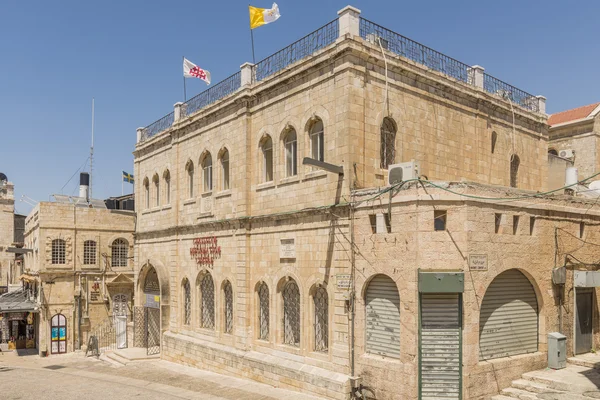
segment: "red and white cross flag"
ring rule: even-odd
[[[206,70],[201,69],[196,65],[188,60],[184,58],[183,61],[183,73],[185,78],[198,78],[204,81],[208,84],[210,84],[211,78],[210,72]]]

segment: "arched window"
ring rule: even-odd
[[[227,149],[224,149],[221,156],[222,181],[222,190],[226,190],[230,189],[229,166],[230,166],[229,161],[229,153]]]
[[[55,314],[51,319],[51,354],[59,354],[66,353],[67,333],[67,321],[64,315],[60,314]]]
[[[224,332],[228,334],[233,333],[233,292],[231,283],[228,281],[226,281],[223,286],[224,302]]]
[[[123,239],[117,239],[112,242],[111,248],[111,265],[114,267],[128,267],[128,242]]]
[[[511,157],[510,164],[510,186],[514,188],[518,188],[518,173],[519,169],[520,161],[519,157],[515,154],[514,153]]]
[[[65,240],[61,239],[53,239],[52,242],[52,253],[51,251],[52,259],[52,264],[66,264],[66,244]]]
[[[318,119],[311,127],[310,131],[311,153],[312,158],[320,161],[324,161],[324,131],[323,124],[322,120]]]
[[[208,272],[201,279],[200,285],[201,303],[201,312],[200,319],[202,328],[215,329],[214,297],[214,283],[212,277]]]
[[[207,153],[203,159],[202,163],[203,181],[203,191],[208,192],[212,191],[213,186],[212,173],[212,158],[210,154],[211,153]]]
[[[160,204],[160,189],[159,178],[158,174],[155,174],[153,177],[153,183],[155,195],[155,206],[159,206]]]
[[[273,181],[273,145],[271,137],[268,136],[262,141],[261,146],[263,157],[263,182],[269,182]]]
[[[286,133],[284,141],[285,148],[286,166],[286,176],[289,177],[297,175],[297,136],[295,130],[291,129]]]
[[[183,315],[184,325],[190,325],[191,319],[191,291],[190,284],[188,279],[184,279],[182,287],[183,295]]]
[[[300,346],[300,294],[298,286],[295,281],[290,279],[285,285],[283,291],[283,326],[284,336],[283,340],[284,344],[295,346]]]
[[[393,358],[400,358],[400,299],[396,283],[386,275],[380,274],[374,277],[369,283],[365,293],[366,315],[366,352]]]
[[[171,182],[170,171],[166,170],[163,175],[165,183],[165,198],[166,204],[170,204],[171,202]]]
[[[553,156],[558,156],[558,154],[557,150],[553,149],[549,149],[548,152],[548,154],[555,155]]]
[[[380,164],[381,168],[386,169],[395,162],[395,147],[396,129],[396,125],[391,118],[386,117],[383,121],[380,130],[381,147],[380,150]]]
[[[258,311],[258,329],[259,333],[258,338],[262,340],[269,340],[269,291],[268,286],[263,281],[258,288],[258,304],[259,302]]]
[[[193,198],[194,196],[194,167],[193,162],[189,161],[186,165],[188,192],[189,198]]]
[[[516,269],[510,269],[496,276],[486,291],[480,309],[479,337],[480,361],[536,352],[538,348],[538,309],[537,298],[533,287],[528,278]]]
[[[326,288],[321,286],[317,288],[313,296],[315,321],[314,326],[314,350],[321,352],[328,352],[328,296]]]
[[[497,134],[494,130],[491,135],[491,152],[492,154],[496,151],[495,150],[497,139]]]
[[[144,178],[143,182],[144,190],[144,201],[145,207],[146,209],[150,208],[150,197],[149,182],[148,178]]]
[[[84,240],[83,262],[84,265],[95,265],[96,263],[96,254],[97,246],[96,241],[90,240],[86,240],[85,242]]]

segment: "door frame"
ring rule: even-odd
[[[591,326],[591,330],[592,350],[594,347],[594,307],[595,291],[595,287],[587,288],[589,287],[574,287],[573,294],[573,331],[573,341],[572,339],[573,346],[572,350],[575,357],[578,353],[577,352],[577,315],[578,317],[577,308],[577,295],[578,289],[589,289],[592,297],[590,307]],[[584,354],[583,352],[579,354]]]

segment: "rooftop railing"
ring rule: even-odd
[[[468,65],[361,17],[358,9],[347,7],[338,13],[340,17],[328,23],[283,49],[260,61],[256,65],[244,64],[239,71],[190,99],[176,112],[172,112],[144,128],[138,129],[138,140],[142,141],[150,138],[172,126],[176,119],[191,115],[207,106],[220,100],[238,91],[242,86],[261,81],[270,76],[330,45],[339,37],[350,33],[396,54],[416,62],[465,84],[480,88],[533,112],[545,112],[545,98],[534,96],[485,73],[482,67]]]

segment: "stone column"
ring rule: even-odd
[[[339,19],[338,18],[339,28],[339,37],[343,37],[347,34],[354,36],[359,36],[359,19],[361,11],[354,7],[350,6],[346,6],[346,7],[338,11]]]
[[[176,122],[186,117],[187,111],[187,104],[182,102],[178,102],[174,104],[174,122]]]
[[[535,97],[538,101],[538,112],[544,114],[546,114],[546,97],[542,96],[543,95],[539,95]]]
[[[251,85],[254,81],[253,72],[255,64],[254,64],[247,62],[240,66],[241,74],[241,87],[243,87]]]
[[[481,66],[477,65],[473,65],[469,70],[469,75],[472,85],[473,85],[478,88],[483,89],[484,87],[484,73],[485,69]]]

